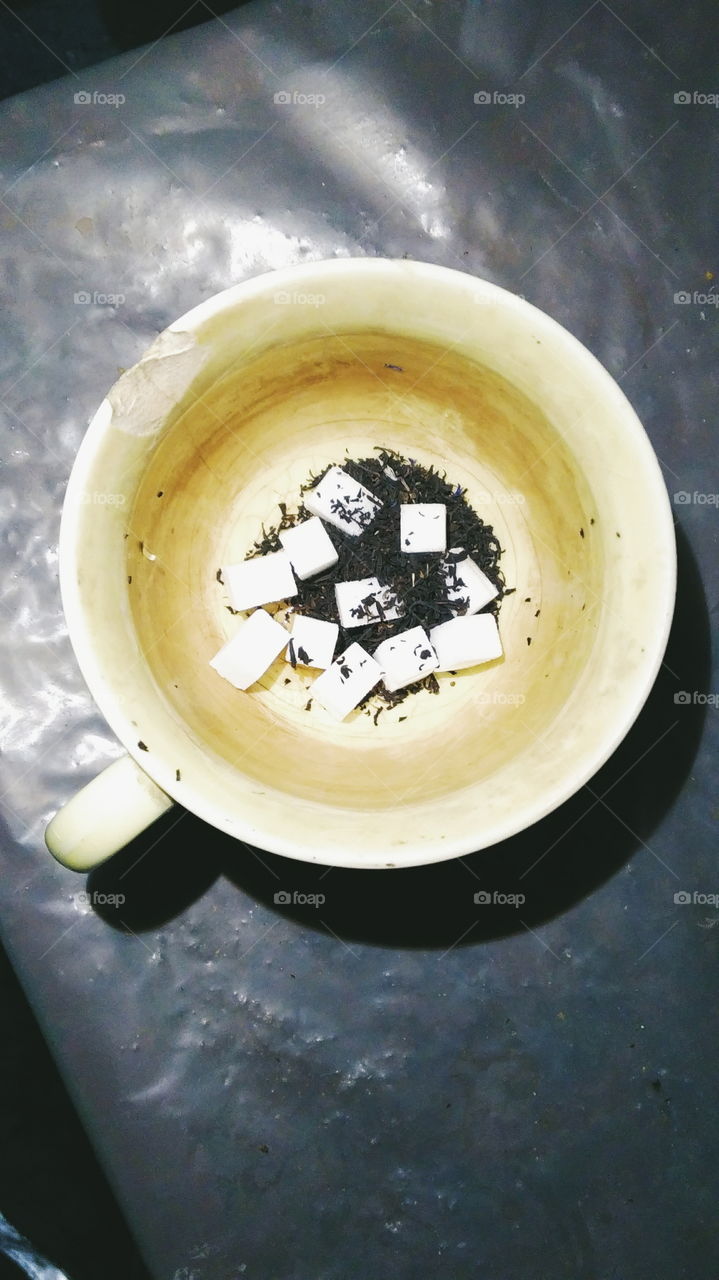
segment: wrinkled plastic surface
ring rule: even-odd
[[[5,1256],[15,1263],[18,1269],[14,1275],[26,1274],[33,1280],[69,1280],[66,1274],[57,1269],[37,1252],[29,1241],[25,1238],[0,1214],[0,1257]]]
[[[147,1259],[159,1280],[280,1280],[500,1276],[505,1280],[714,1280],[717,1178],[711,1138],[715,1122],[716,805],[717,677],[710,672],[709,617],[717,602],[716,306],[702,301],[717,267],[713,198],[717,110],[673,94],[713,91],[709,7],[669,14],[638,0],[614,11],[605,4],[352,3],[259,4],[2,105],[2,447],[0,537],[2,560],[2,934]],[[645,711],[612,762],[563,810],[504,846],[445,866],[398,873],[320,872],[233,844],[179,811],[87,881],[55,865],[43,847],[43,828],[57,807],[120,751],[85,690],[68,641],[57,586],[57,536],[64,486],[87,421],[110,386],[172,319],[213,293],[263,270],[313,258],[360,254],[415,257],[476,273],[521,293],[560,320],[609,367],[639,412],[660,456],[679,522],[680,596],[666,661]],[[325,895],[321,904],[274,903],[277,892]],[[524,903],[474,903],[474,893],[524,895]]]

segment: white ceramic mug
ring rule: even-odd
[[[343,259],[292,267],[248,281],[204,302],[166,330],[109,393],[90,424],[68,483],[60,537],[60,584],[72,644],[89,688],[127,753],[74,797],[49,824],[46,841],[56,858],[80,870],[102,861],[177,801],[225,833],[286,856],[331,865],[371,868],[413,866],[472,852],[514,834],[554,809],[591,777],[626,734],[651,688],[665,649],[674,603],[676,556],[670,507],[656,457],[637,417],[616,383],[584,347],[543,312],[492,284],[452,270],[409,261]],[[501,538],[505,578],[516,590],[503,601],[499,620],[506,658],[483,669],[440,677],[441,695],[417,694],[375,723],[360,711],[338,725],[316,705],[307,710],[309,676],[279,660],[250,692],[235,691],[209,667],[209,660],[237,626],[216,570],[243,556],[264,523],[278,518],[277,501],[293,502],[310,471],[371,452],[378,445],[444,468]]]

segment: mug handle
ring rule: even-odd
[[[87,871],[100,864],[136,837],[174,804],[173,799],[156,785],[129,754],[125,754],[116,760],[72,797],[51,820],[45,832],[46,846],[59,862],[72,870]]]

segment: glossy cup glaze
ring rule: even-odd
[[[375,868],[411,866],[458,856],[503,840],[547,814],[586,782],[622,740],[649,692],[665,649],[674,603],[676,558],[670,506],[656,458],[638,418],[614,381],[580,343],[541,311],[494,285],[454,271],[410,261],[352,259],[307,264],[255,278],[208,300],[170,327],[107,395],[83,440],[67,491],[60,541],[61,587],[71,639],[91,693],[129,754],[67,804],[50,825],[47,844],[62,862],[82,869],[102,860],[176,800],[226,833],[279,854],[329,865]],[[242,556],[283,500],[292,504],[309,472],[371,451],[383,445],[445,470],[499,535],[509,594],[499,613],[505,658],[480,670],[441,675],[439,697],[424,692],[374,720],[358,711],[340,725],[309,701],[310,677],[279,659],[248,693],[236,692],[207,665],[238,625],[216,573],[220,565]]]

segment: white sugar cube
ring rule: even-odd
[[[382,677],[382,669],[375,659],[358,644],[353,642],[313,683],[311,694],[328,712],[340,720],[344,719],[375,686]]]
[[[416,626],[384,641],[374,650],[374,658],[382,667],[384,684],[389,692],[394,692],[422,678],[438,667],[438,658],[426,632],[422,626]]]
[[[439,671],[454,671],[482,664],[502,657],[503,651],[496,619],[490,614],[458,616],[431,629],[429,633],[429,639],[437,654]]]
[[[306,615],[297,615],[293,619],[291,635],[285,656],[287,661],[293,664],[326,669],[332,662],[339,631],[338,625]]]
[[[381,500],[337,466],[329,468],[317,485],[303,493],[304,506],[312,514],[319,517],[351,536],[359,536],[368,528],[382,504]]]
[[[363,626],[384,620],[395,620],[402,616],[401,607],[394,592],[390,587],[381,585],[375,576],[364,579],[335,583],[335,592],[338,614],[342,627],[347,628]]]
[[[448,601],[458,606],[452,611],[456,614],[469,615],[476,613],[499,594],[499,590],[482,571],[476,563],[460,548],[452,548],[440,567],[445,579]]]
[[[282,550],[223,567],[222,574],[233,608],[240,611],[248,610],[260,605],[292,598],[297,594],[297,587],[288,555]]]
[[[400,543],[401,551],[408,554],[446,552],[446,506],[442,504],[419,504],[405,503],[400,506]]]
[[[311,518],[279,533],[279,539],[291,562],[292,568],[299,579],[306,580],[337,564],[338,554],[321,520],[316,515]]]
[[[287,644],[288,632],[263,609],[259,608],[244,621],[237,632],[218,652],[210,663],[217,673],[239,689],[246,689],[261,677]]]

